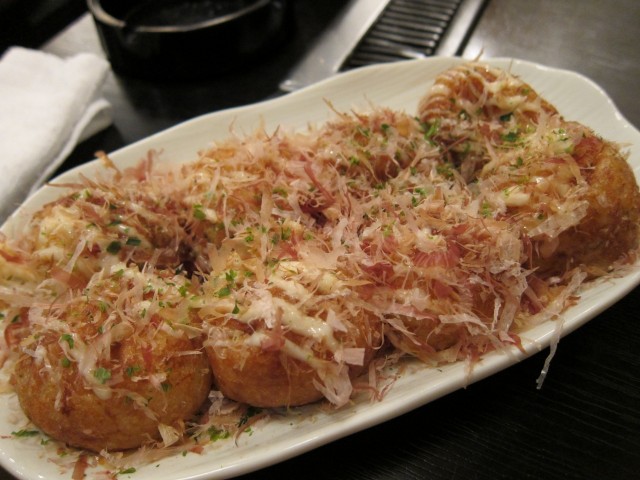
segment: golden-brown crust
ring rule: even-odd
[[[207,351],[211,364],[212,369],[215,373],[215,386],[228,398],[257,407],[271,407],[294,406],[310,403],[320,400],[324,395],[312,384],[317,373],[308,364],[290,358],[281,352],[271,351],[264,351],[258,347],[244,347],[240,350],[227,348],[218,348],[208,347]]]
[[[363,361],[361,365],[347,365],[335,359],[329,349],[321,342],[316,342],[291,333],[280,334],[270,331],[272,339],[259,346],[249,346],[249,336],[241,325],[233,321],[226,322],[221,326],[227,337],[235,339],[223,345],[210,345],[207,349],[216,387],[227,397],[236,401],[260,407],[287,407],[303,405],[317,401],[325,396],[318,386],[324,382],[318,372],[329,363],[342,364],[339,368],[347,369],[349,378],[354,378],[362,373],[373,359],[382,341],[381,325],[379,320],[363,315],[351,325],[347,332],[339,332],[335,338],[346,348],[364,348]],[[299,345],[308,345],[313,353],[313,360],[306,361],[295,358],[285,352],[284,343],[285,339]]]
[[[49,366],[23,352],[15,366],[12,381],[24,412],[36,426],[49,435],[69,445],[94,451],[131,449],[160,439],[159,423],[182,430],[185,422],[193,417],[206,399],[211,387],[211,373],[205,354],[171,356],[172,352],[191,350],[196,346],[188,339],[177,339],[160,334],[156,348],[145,354],[133,342],[125,340],[113,353],[111,377],[122,376],[122,381],[112,386],[107,399],[97,395],[93,389],[102,385],[89,385],[78,372],[76,364],[64,364],[65,356],[57,342],[45,344]],[[160,385],[152,385],[147,376],[158,372],[167,372],[166,378]],[[135,370],[127,372],[135,364]]]
[[[502,211],[496,215],[522,227],[524,233],[531,234],[532,249],[526,265],[547,276],[560,275],[579,266],[595,277],[607,273],[614,262],[638,248],[640,196],[634,174],[617,146],[602,139],[585,126],[564,120],[560,114],[529,85],[513,75],[481,64],[465,64],[446,71],[437,77],[434,86],[421,102],[418,111],[420,118],[434,127],[432,138],[452,160],[467,181],[480,181],[479,191],[490,209]],[[523,194],[528,200],[508,202],[509,193]],[[548,227],[541,227],[541,223],[551,217]],[[586,214],[579,213],[585,204]]]
[[[418,117],[431,131],[430,139],[441,147],[444,157],[453,163],[459,169],[466,180],[471,181],[475,179],[477,173],[489,159],[486,150],[486,141],[499,142],[501,134],[516,130],[523,131],[538,124],[542,115],[554,115],[559,114],[554,106],[539,96],[537,92],[527,83],[505,71],[499,70],[480,63],[461,64],[445,71],[436,77],[434,85],[418,104]],[[502,123],[502,128],[495,128],[498,120]]]
[[[610,272],[612,264],[638,248],[640,234],[640,195],[633,171],[616,146],[590,133],[577,145],[573,156],[583,171],[588,187],[584,197],[588,204],[587,213],[578,225],[560,234],[558,238],[558,243],[553,253],[547,256],[539,255],[534,258],[534,265],[548,273],[559,273],[580,265],[585,266],[590,274],[597,276]]]

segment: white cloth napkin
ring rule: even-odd
[[[108,62],[94,54],[84,53],[65,59],[40,51],[17,47],[11,47],[0,60],[0,224],[35,190],[42,185],[71,152],[77,143],[106,127],[112,122],[110,104],[100,96],[102,86],[110,67]]]

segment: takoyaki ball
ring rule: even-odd
[[[50,276],[67,284],[72,288],[80,288],[95,272],[121,261],[130,261],[142,265],[148,261],[161,268],[174,268],[182,263],[181,250],[185,235],[176,212],[177,206],[168,194],[163,196],[151,191],[160,187],[151,183],[119,184],[97,183],[88,181],[86,186],[42,207],[30,220],[27,234],[23,236],[24,249],[32,252],[32,263],[43,276]]]
[[[504,221],[480,218],[471,215],[453,216],[448,206],[444,206],[437,217],[441,228],[424,228],[423,233],[411,235],[411,224],[395,226],[396,239],[407,239],[396,243],[393,251],[386,254],[391,264],[377,272],[373,269],[366,272],[372,284],[377,285],[366,299],[385,313],[385,335],[397,350],[415,357],[432,366],[464,359],[474,358],[494,348],[501,341],[521,313],[520,301],[524,283],[525,272],[521,265],[524,257],[518,229]],[[454,222],[447,226],[445,219]]]
[[[614,261],[622,259],[638,247],[640,212],[640,196],[634,173],[617,146],[597,136],[588,128],[574,122],[567,122],[558,117],[552,117],[545,126],[520,137],[521,144],[515,144],[485,165],[480,173],[477,187],[486,215],[500,217],[520,226],[531,241],[531,250],[528,265],[547,275],[559,275],[577,266],[583,266],[591,275],[601,275],[608,272]]]
[[[215,385],[226,397],[242,403],[264,408],[302,405],[320,400],[324,396],[314,385],[314,378],[317,382],[316,370],[306,362],[289,357],[287,353],[277,350],[270,350],[261,346],[250,346],[250,336],[241,334],[229,328],[225,328],[226,334],[238,337],[235,345],[208,347],[207,351],[215,379]]]
[[[12,380],[21,405],[28,418],[40,429],[53,438],[69,445],[94,451],[131,449],[155,442],[170,442],[183,435],[185,423],[196,415],[206,399],[211,387],[211,371],[202,347],[198,326],[190,317],[187,298],[182,295],[188,285],[176,277],[161,278],[132,269],[123,268],[111,272],[109,276],[94,281],[82,294],[66,299],[60,299],[41,311],[31,312],[32,334],[20,343],[20,356],[15,365]]]
[[[476,338],[469,334],[467,326],[463,324],[444,324],[438,320],[436,316],[429,318],[419,318],[402,316],[395,319],[393,328],[389,328],[385,332],[392,345],[400,351],[418,359],[428,365],[435,366],[454,362],[462,359],[469,358],[472,354],[470,346],[478,347],[478,354],[488,349],[487,339],[480,336]],[[475,345],[473,340],[483,342],[483,346]],[[397,328],[397,323],[402,324],[402,328]]]
[[[472,181],[479,170],[490,158],[488,145],[499,145],[521,132],[534,128],[548,116],[557,114],[556,109],[537,94],[533,88],[516,76],[505,70],[494,68],[482,63],[471,62],[462,64],[447,70],[438,75],[426,94],[421,100],[418,107],[418,116],[423,123],[427,139],[441,146],[444,156],[457,167],[467,181]]]
[[[412,165],[418,157],[437,157],[437,150],[424,140],[425,133],[419,120],[404,113],[384,108],[380,108],[366,114],[339,114],[338,119],[328,123],[319,131],[313,147],[313,162],[318,165],[325,165],[325,171],[336,171],[339,175],[348,177],[350,181],[348,185],[352,194],[368,196],[372,187],[380,185],[386,181],[397,176],[400,171]],[[358,192],[354,180],[361,179],[361,184],[366,187],[362,192]],[[330,185],[334,182],[325,180],[325,184]]]
[[[250,334],[244,324],[233,321],[229,321],[222,325],[213,327],[217,330],[216,336],[226,336],[225,340],[214,341],[207,349],[213,372],[215,385],[225,396],[236,401],[258,407],[289,407],[307,404],[326,398],[339,407],[349,400],[352,392],[352,380],[362,373],[374,356],[377,347],[371,344],[371,335],[377,336],[378,345],[381,337],[380,328],[372,332],[371,325],[363,323],[335,336],[342,349],[351,350],[357,355],[354,359],[340,358],[321,341],[311,341],[306,337],[286,332],[278,332],[266,328],[262,321],[252,322],[251,328],[256,330]]]
[[[586,186],[583,198],[586,205],[586,213],[578,224],[563,232],[545,248],[534,249],[534,265],[544,271],[560,273],[578,265],[585,265],[589,273],[596,276],[608,273],[611,269],[614,262],[623,260],[638,247],[640,235],[640,194],[634,173],[616,145],[602,139],[586,128],[573,125],[582,135],[571,155],[579,167]]]
[[[118,365],[130,365],[119,369],[114,366],[96,368],[90,375],[119,375],[122,379],[112,387],[95,385],[82,379],[76,365],[66,367],[63,353],[54,341],[45,348],[41,343],[39,352],[47,355],[52,364],[47,366],[29,354],[22,354],[15,367],[13,383],[23,409],[30,420],[47,435],[68,445],[94,451],[131,449],[161,439],[161,428],[165,425],[176,429],[181,435],[184,430],[184,422],[192,418],[205,400],[210,389],[210,369],[203,354],[166,358],[167,352],[196,348],[191,341],[171,339],[159,334],[155,348],[147,354],[154,367],[150,371],[142,366],[140,355],[127,356],[127,350],[137,350],[139,346],[122,342],[123,354],[111,360]],[[126,376],[129,368],[139,368],[133,379]],[[165,380],[158,383],[152,378],[161,375]]]
[[[527,265],[547,275],[561,274],[581,264],[592,275],[607,273],[612,263],[638,247],[639,194],[635,177],[617,146],[598,137],[588,128],[577,123],[565,121],[555,108],[539,96],[532,87],[508,72],[477,63],[457,66],[442,73],[419,105],[419,117],[430,127],[433,141],[440,144],[470,184],[470,189],[479,200],[480,216],[505,219],[520,226],[532,243]]]
[[[352,392],[352,380],[367,368],[382,341],[381,322],[363,307],[347,306],[350,300],[359,303],[356,294],[338,274],[309,266],[297,261],[281,261],[263,281],[258,278],[261,274],[252,273],[250,279],[237,279],[227,298],[217,298],[214,306],[200,310],[210,331],[205,344],[211,363],[215,384],[226,397],[258,407],[286,407],[306,404],[325,398],[339,407],[348,401]],[[213,292],[228,288],[226,282],[213,279],[209,285]]]

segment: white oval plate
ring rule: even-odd
[[[227,478],[263,468],[400,415],[501,370],[548,346],[556,334],[565,335],[587,322],[640,284],[640,269],[634,269],[629,275],[596,285],[584,292],[578,304],[566,312],[560,322],[548,322],[522,334],[525,353],[514,348],[488,354],[469,372],[465,363],[458,363],[436,369],[412,364],[381,402],[362,401],[334,412],[317,406],[293,409],[285,416],[272,418],[253,427],[251,435],[242,435],[236,445],[232,439],[216,442],[203,453],[172,457],[137,469],[135,480],[163,480]],[[151,149],[162,150],[161,162],[178,163],[192,160],[214,140],[228,137],[231,127],[235,133],[250,133],[263,124],[268,132],[279,125],[294,128],[331,119],[333,115],[324,100],[328,100],[338,110],[370,110],[371,104],[395,108],[413,114],[419,101],[438,73],[465,60],[458,58],[437,58],[379,65],[351,71],[280,98],[249,106],[218,112],[193,119],[112,153],[110,157],[120,166],[132,166]],[[605,138],[629,145],[629,160],[636,175],[640,176],[640,133],[622,117],[604,91],[588,79],[578,74],[514,59],[489,59],[484,62],[509,70],[531,85],[541,95],[557,107],[567,120],[576,120],[588,125]],[[20,413],[14,394],[0,395],[0,437],[9,436],[0,440],[0,465],[21,479],[70,479],[72,471],[64,471],[49,461],[38,443],[10,438]],[[28,199],[1,229],[9,235],[20,230],[24,219],[43,204],[59,195],[59,190],[45,186]],[[56,179],[61,182],[73,181],[80,173],[90,177],[100,168],[95,160],[68,172]]]

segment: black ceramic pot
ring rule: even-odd
[[[285,37],[291,17],[287,0],[88,0],[88,7],[93,16],[104,49],[115,72],[124,75],[158,80],[177,79],[192,79],[227,71],[249,62],[272,49]]]

